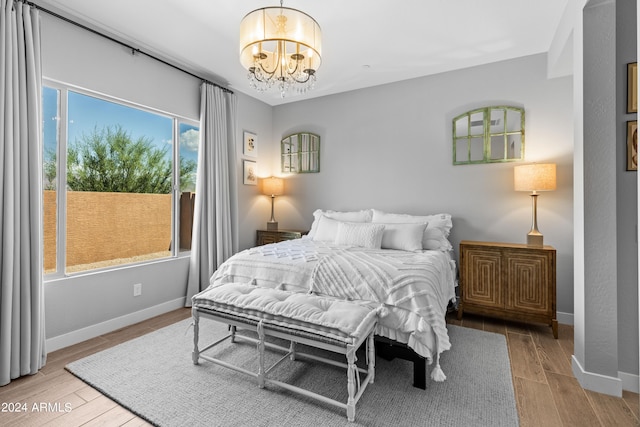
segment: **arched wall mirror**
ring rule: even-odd
[[[453,118],[453,165],[519,161],[524,160],[525,136],[525,113],[523,108],[507,106],[493,106],[472,110]]]
[[[304,132],[290,135],[281,140],[281,156],[282,172],[289,173],[314,173],[320,171],[320,136],[312,133]]]

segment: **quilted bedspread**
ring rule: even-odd
[[[455,265],[449,254],[438,251],[410,252],[384,249],[371,249],[343,246],[303,238],[257,247],[240,252],[227,260],[211,277],[211,286],[234,282],[254,282],[256,285],[336,297],[348,300],[364,300],[385,304],[387,314],[379,320],[376,333],[406,344],[417,353],[431,361],[450,346],[445,320],[447,306],[455,297]]]

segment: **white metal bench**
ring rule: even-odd
[[[373,383],[375,374],[375,354],[374,337],[378,308],[362,301],[346,301],[327,297],[289,292],[276,289],[262,288],[246,283],[229,283],[215,287],[209,288],[193,297],[192,306],[194,329],[194,340],[193,363],[198,364],[201,359],[229,368],[256,378],[259,387],[263,389],[266,384],[273,384],[291,391],[346,409],[348,421],[354,421],[356,404],[369,383]],[[299,357],[347,368],[347,386],[348,398],[346,403],[341,402],[299,387],[267,377],[269,373],[287,359],[294,360]],[[203,353],[228,339],[257,342],[259,365],[256,373]],[[199,318],[207,318],[229,325],[230,334],[204,347],[199,349]],[[297,343],[346,355],[347,364],[319,356],[297,351]],[[282,351],[286,354],[271,366],[265,369],[265,346]],[[367,369],[356,366],[356,350],[366,341]],[[265,341],[266,335],[287,340],[291,343],[288,348]],[[253,330],[259,335],[257,339],[235,333],[237,328]],[[362,381],[360,374],[366,374]]]

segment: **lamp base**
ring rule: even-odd
[[[278,222],[276,221],[268,221],[267,224],[267,231],[277,231],[278,229]]]
[[[538,232],[533,231],[528,234],[527,235],[527,246],[538,247],[543,247],[543,235]]]

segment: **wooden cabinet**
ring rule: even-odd
[[[257,245],[259,246],[271,243],[275,243],[287,240],[290,240],[300,238],[307,233],[303,231],[289,230],[277,230],[273,231],[263,230],[257,230]]]
[[[462,318],[463,312],[468,312],[511,320],[546,323],[552,327],[554,337],[557,338],[558,330],[556,315],[556,251],[552,246],[533,247],[522,244],[464,241],[460,242],[460,272],[461,300],[458,312],[458,319]]]

